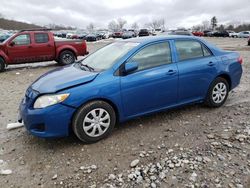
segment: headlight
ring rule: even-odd
[[[36,109],[39,108],[43,108],[59,103],[63,102],[64,100],[68,98],[69,94],[55,94],[53,95],[44,95],[37,98],[35,102],[33,107]]]

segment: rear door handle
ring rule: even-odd
[[[28,48],[32,48],[32,46],[28,46]]]
[[[173,75],[177,73],[177,71],[175,70],[170,69],[166,74],[169,75]]]
[[[216,64],[214,62],[210,62],[209,61],[208,66],[214,66]]]

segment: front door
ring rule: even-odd
[[[19,35],[18,35],[13,39],[8,42],[7,47],[8,56],[9,56],[11,64],[12,63],[20,63],[31,62],[33,57],[31,50],[32,46],[31,45],[31,39],[30,34],[21,34]]]
[[[129,59],[126,63],[134,62],[138,62],[138,69],[131,73],[120,78],[121,87],[121,91],[123,106],[125,116],[130,117],[146,113],[152,112],[156,110],[170,106],[177,103],[178,79],[178,72],[176,64],[172,62],[171,52],[170,47],[168,42],[161,42],[149,45],[139,50],[133,57]]]

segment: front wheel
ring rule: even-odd
[[[218,107],[222,106],[225,102],[228,96],[229,90],[229,85],[226,79],[219,77],[215,79],[210,86],[210,88],[209,88],[205,103],[209,106],[212,107]]]
[[[88,143],[93,143],[98,141],[108,136],[112,131],[115,125],[116,121],[116,115],[114,110],[111,105],[103,101],[93,101],[81,107],[76,113],[73,119],[72,125],[73,129],[73,131],[78,138],[82,141]]]
[[[62,51],[59,56],[59,64],[62,65],[67,65],[71,64],[75,62],[75,57],[73,53],[74,52],[72,52],[68,50],[64,50],[66,51]]]

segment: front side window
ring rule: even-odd
[[[29,34],[21,34],[23,35],[19,35],[13,39],[13,41],[15,44],[16,45],[27,45],[31,43],[30,36]]]
[[[36,33],[34,34],[35,38],[35,42],[38,43],[47,43],[49,41],[49,37],[47,33]]]
[[[137,71],[146,69],[154,67],[171,63],[171,53],[170,49],[169,44],[168,42],[164,42],[162,43],[154,44],[146,47],[141,50],[135,55],[130,59],[128,63],[131,62],[136,62],[138,63],[138,67]]]
[[[182,40],[184,41],[179,40],[177,41],[175,41],[176,49],[179,57],[179,61],[186,60],[194,58],[198,58],[202,57],[211,56],[211,52],[203,45],[199,42],[190,40]]]

